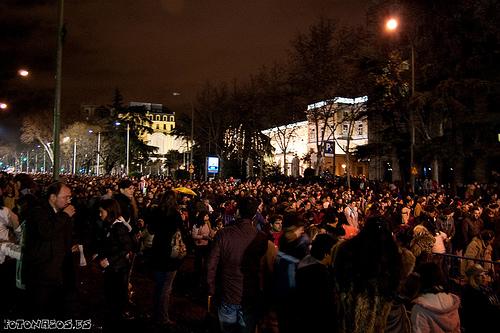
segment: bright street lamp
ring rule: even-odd
[[[414,113],[412,107],[409,110],[409,122],[411,135],[410,154],[410,184],[412,192],[416,191],[415,190],[415,183],[416,169],[414,165],[414,158],[415,136],[415,126]],[[411,51],[411,97],[414,97],[415,91],[415,53],[413,41],[411,38],[409,38]],[[393,32],[397,31],[398,25],[398,20],[394,18],[391,18],[386,21],[386,31]]]
[[[0,109],[5,110],[8,108],[8,104],[4,103],[0,103]]]
[[[24,69],[19,69],[17,73],[19,73],[17,74],[23,77],[28,77],[30,73],[29,72],[28,70]]]
[[[386,23],[386,29],[389,31],[393,31],[397,29],[398,25],[398,21],[394,18],[390,18]]]

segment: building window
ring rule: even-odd
[[[163,129],[166,130],[166,124],[163,124]]]
[[[170,125],[170,130],[172,131],[174,127],[173,125]]]
[[[156,129],[159,129],[159,124],[156,124]]]
[[[170,118],[170,122],[173,122],[174,121],[174,117],[172,116],[168,117]]]
[[[347,124],[342,124],[342,135],[348,135],[349,125]]]
[[[163,121],[167,121],[167,117],[165,116],[163,116]]]
[[[357,134],[358,136],[362,136],[363,134],[363,124],[358,124],[357,130]]]
[[[160,121],[160,116],[158,115],[156,115],[156,121]]]
[[[315,142],[316,140],[316,132],[315,128],[311,128],[309,134],[309,142]]]

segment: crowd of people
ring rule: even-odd
[[[206,182],[143,177],[135,178],[68,176],[55,184],[47,174],[0,174],[0,242],[20,244],[20,260],[8,259],[0,266],[3,286],[16,285],[24,291],[26,301],[22,315],[28,318],[74,318],[78,312],[79,295],[78,272],[86,265],[95,265],[102,274],[107,313],[105,328],[134,318],[129,306],[132,293],[141,293],[141,288],[132,284],[130,278],[136,262],[140,261],[150,270],[154,285],[151,319],[159,328],[172,328],[177,324],[171,314],[171,296],[176,274],[188,255],[194,257],[194,277],[191,288],[199,295],[209,296],[210,311],[217,316],[221,332],[301,332],[305,331],[366,332],[475,332],[494,324],[500,312],[498,270],[500,266],[500,188],[496,185],[467,185],[460,196],[452,195],[442,188],[427,189],[419,194],[403,193],[397,186],[371,182],[361,179],[354,181],[355,188],[347,188],[334,179],[323,182],[247,180],[218,180]]]

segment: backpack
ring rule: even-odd
[[[171,242],[171,253],[170,257],[174,259],[182,259],[186,256],[187,252],[187,249],[185,244],[182,239],[182,235],[179,229],[177,229],[177,231],[173,234]]]
[[[296,287],[296,281],[295,277],[299,259],[296,258],[281,251],[278,251],[275,261],[274,266],[274,291],[276,297],[280,297],[285,296],[294,291]]]

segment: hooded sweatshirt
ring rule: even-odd
[[[459,297],[453,294],[445,293],[442,292],[437,294],[431,293],[424,294],[414,300],[415,304],[411,312],[412,332],[417,333],[433,332],[434,333],[448,332],[452,333],[460,333],[460,321],[458,309],[460,304],[460,300]]]

